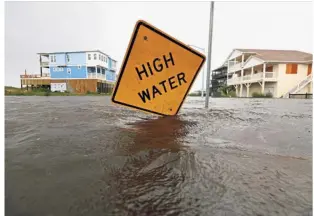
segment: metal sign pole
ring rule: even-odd
[[[210,87],[210,83],[211,65],[211,59],[212,43],[212,39],[213,25],[214,7],[214,2],[212,1],[211,3],[210,18],[209,34],[208,49],[207,66],[207,70],[206,87],[206,93],[205,104],[205,108],[208,108],[209,103]]]

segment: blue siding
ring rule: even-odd
[[[49,56],[49,64],[50,66],[61,65],[86,65],[86,53],[82,53],[84,52],[80,53],[69,53],[51,54]],[[52,62],[51,60],[51,56],[56,56],[56,62]],[[67,55],[69,55],[70,59],[70,60],[68,63],[66,56]]]
[[[81,66],[80,70],[78,66],[68,66],[66,67],[58,67],[60,68],[54,67],[50,67],[50,72],[51,78],[87,78],[86,75],[86,66]],[[68,68],[71,69],[71,74],[68,73]]]
[[[105,74],[106,72],[106,80],[111,81],[115,81],[115,72],[107,70],[106,70]]]
[[[108,59],[109,60],[108,63],[108,68],[111,69],[112,65],[112,60],[109,56]]]
[[[53,54],[49,55],[49,66],[52,65],[50,66],[57,65],[65,65],[66,61],[65,56],[65,54]],[[56,56],[56,62],[51,62],[51,56],[54,56],[52,55]]]
[[[68,54],[70,57],[70,61],[66,63],[69,65],[86,65],[86,53],[68,53]]]

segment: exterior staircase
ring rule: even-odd
[[[308,83],[312,82],[312,73],[310,74],[303,80],[290,90],[285,94],[284,93],[283,98],[289,98],[289,94],[295,94],[297,93],[305,87]]]

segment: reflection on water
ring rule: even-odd
[[[132,124],[131,129],[135,131],[134,138],[125,148],[120,150],[122,154],[127,153],[128,155],[125,165],[119,169],[113,170],[112,175],[116,184],[116,199],[120,204],[118,209],[125,209],[128,213],[151,215],[163,215],[167,213],[177,213],[181,212],[180,206],[181,200],[180,195],[183,182],[184,183],[188,170],[192,170],[183,166],[193,166],[195,159],[192,152],[181,144],[180,139],[188,133],[188,127],[191,123],[183,121],[176,117],[162,117],[157,119],[142,121]]]
[[[198,108],[199,101],[188,101],[178,117],[156,117],[109,105],[109,99],[104,101],[102,97],[36,97],[20,98],[8,97],[6,101],[6,215],[176,215],[307,215],[312,210],[311,135],[311,105],[308,101],[266,100],[212,100],[210,110]]]

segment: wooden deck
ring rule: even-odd
[[[48,77],[39,77],[27,75],[28,76],[22,75],[20,79],[21,83],[21,88],[25,88],[40,87],[45,87],[49,86],[50,88],[51,83],[67,83],[69,91],[75,93],[81,93],[83,94],[89,92],[97,92],[97,89],[98,91],[108,93],[106,92],[111,92],[114,84],[113,83],[102,80],[94,79],[52,79]]]

